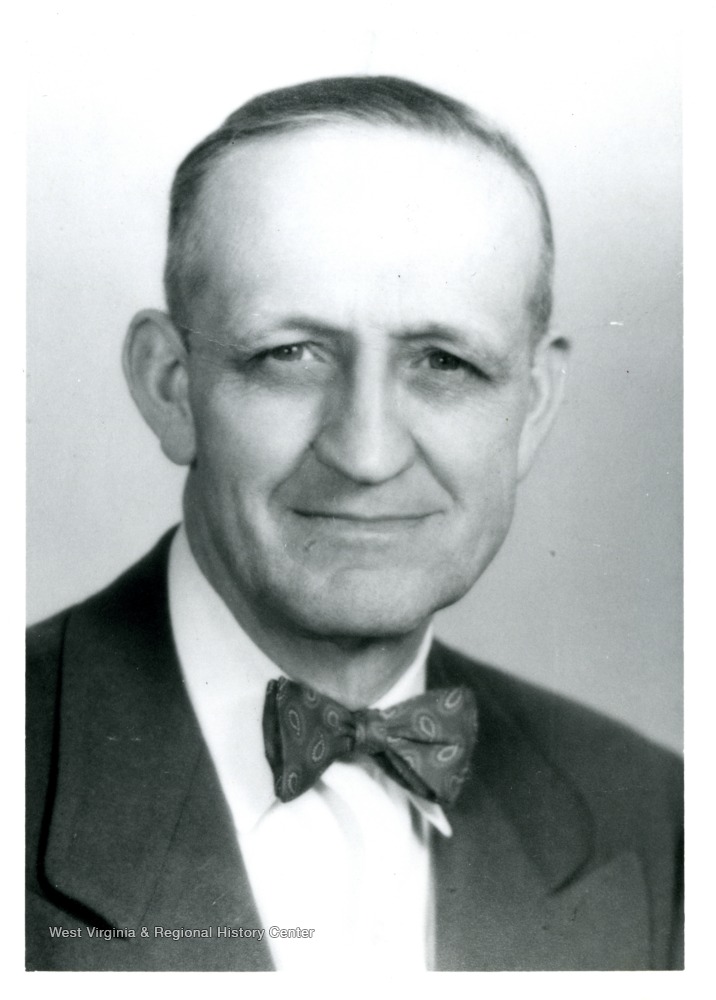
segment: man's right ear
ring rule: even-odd
[[[162,450],[171,461],[179,465],[189,465],[195,459],[196,447],[194,423],[189,400],[189,379],[187,367],[187,349],[181,334],[165,313],[152,309],[140,312],[132,319],[125,341],[123,353],[123,369],[133,398],[146,422],[158,437]]]

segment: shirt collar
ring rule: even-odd
[[[271,771],[264,753],[262,719],[266,687],[269,681],[286,675],[250,639],[202,573],[191,551],[183,524],[172,541],[169,563],[169,600],[172,629],[183,676],[193,708],[216,768],[239,835],[248,832],[276,801]],[[414,661],[389,690],[370,707],[385,709],[396,703],[420,694],[425,690],[427,657],[432,640],[432,625],[426,633]],[[440,807],[405,792],[407,796],[431,824],[448,836],[451,829]]]

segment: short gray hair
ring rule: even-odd
[[[541,224],[542,246],[540,273],[529,303],[534,341],[538,340],[549,326],[552,309],[552,281],[554,265],[554,242],[550,214],[544,190],[532,167],[514,141],[468,105],[417,83],[392,76],[358,76],[322,79],[265,93],[245,103],[188,154],[177,170],[171,191],[167,258],[164,279],[168,311],[179,326],[188,321],[191,301],[202,288],[203,275],[197,265],[201,238],[192,224],[205,177],[215,160],[242,142],[323,124],[361,122],[379,125],[391,125],[436,135],[468,138],[499,155],[523,180],[537,204]]]

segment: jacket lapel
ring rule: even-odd
[[[648,921],[644,881],[637,859],[632,854],[596,859],[592,818],[578,791],[559,774],[525,735],[496,699],[481,673],[460,667],[448,651],[436,644],[428,667],[429,685],[438,686],[468,683],[475,689],[479,711],[478,736],[471,777],[455,807],[447,813],[454,831],[451,839],[435,835],[433,852],[436,899],[436,968],[446,970],[612,969],[647,968],[649,961]]]
[[[54,891],[98,926],[139,928],[148,926],[150,937],[131,941],[132,947],[145,950],[145,967],[177,967],[178,954],[189,968],[271,968],[267,947],[251,939],[231,940],[217,938],[216,927],[260,927],[224,798],[183,685],[171,635],[166,578],[168,537],[144,561],[110,589],[71,614],[66,633],[60,702],[57,780],[45,854],[45,874]],[[213,929],[213,947],[204,940],[185,939],[179,948],[174,940],[155,936],[153,927]]]

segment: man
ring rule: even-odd
[[[142,311],[130,325],[123,362],[133,398],[171,461],[188,467],[183,525],[107,591],[41,625],[31,633],[28,708],[28,967],[76,969],[633,969],[679,967],[679,768],[676,759],[616,724],[432,643],[431,616],[463,595],[486,569],[508,532],[516,490],[555,417],[567,346],[550,328],[553,245],[549,211],[538,179],[512,142],[463,105],[408,81],[379,77],[320,81],[261,96],[237,111],[180,165],[172,192],[166,283],[168,312]]]

